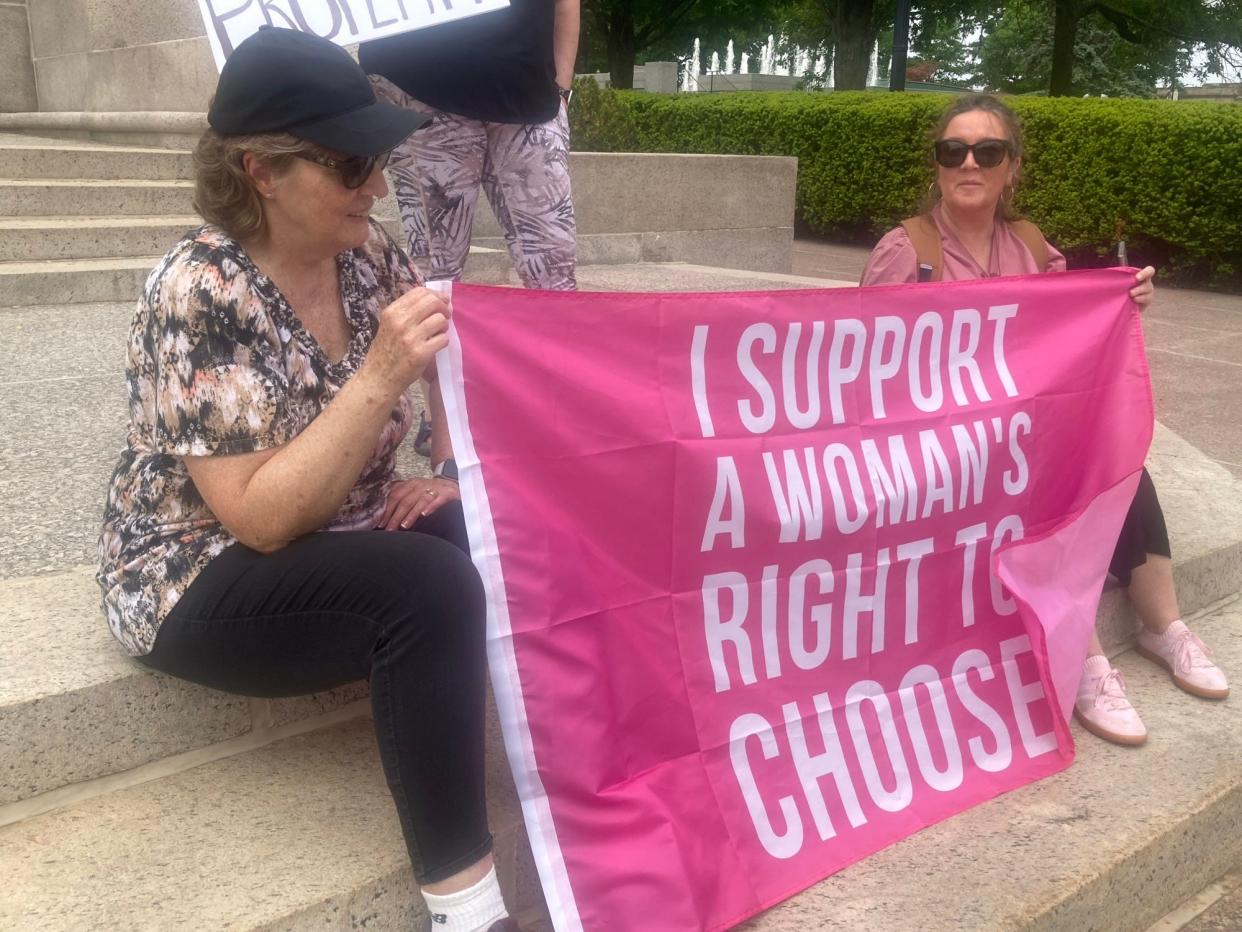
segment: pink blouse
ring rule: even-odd
[[[1006,223],[998,222],[995,226],[989,269],[984,270],[943,220],[939,203],[930,212],[941,234],[943,255],[941,281],[951,281],[1003,276],[1066,271],[1066,258],[1049,243],[1047,267],[1043,269],[1037,268],[1035,259],[1025,245]],[[917,261],[915,249],[903,226],[899,226],[888,232],[877,244],[869,257],[862,276],[861,285],[917,283]]]

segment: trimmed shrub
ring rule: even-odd
[[[1129,240],[1131,262],[1150,261],[1180,279],[1242,286],[1242,106],[1216,102],[1018,97],[1007,100],[1023,120],[1027,154],[1016,206],[1080,266],[1113,250],[1119,231]],[[658,95],[579,87],[570,116],[575,150],[790,155],[798,157],[797,220],[809,231],[844,238],[875,237],[919,210],[933,176],[928,135],[951,95],[873,92]]]

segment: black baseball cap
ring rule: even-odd
[[[343,48],[326,39],[292,29],[265,26],[244,40],[225,61],[208,115],[209,126],[224,135],[284,132],[347,155],[374,156],[393,149],[414,131],[431,120],[428,115],[377,100],[366,74]]]

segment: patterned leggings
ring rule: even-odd
[[[576,290],[576,230],[568,167],[569,136],[568,121],[563,106],[553,120],[538,124],[510,124],[479,121],[443,111],[416,101],[382,76],[370,76],[378,98],[432,115],[432,122],[416,132],[394,151],[387,167],[395,187],[410,255],[426,279],[460,279],[468,254],[478,192],[481,186],[503,231],[512,261],[526,287],[554,290]]]

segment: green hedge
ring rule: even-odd
[[[1024,122],[1027,154],[1017,205],[1056,245],[1080,260],[1110,250],[1121,227],[1130,243],[1132,260],[1152,261],[1179,278],[1232,286],[1242,285],[1242,105],[1209,102],[1021,97],[1008,100]],[[928,134],[951,95],[876,92],[659,95],[598,89],[593,82],[580,82],[570,113],[574,147],[579,150],[793,155],[799,159],[797,206],[798,220],[812,232],[849,237],[878,235],[917,211],[933,176],[928,154]]]

